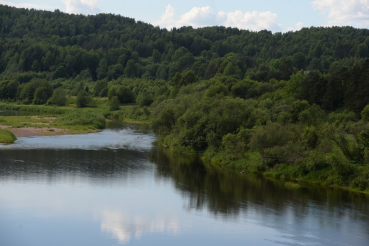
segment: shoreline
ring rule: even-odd
[[[291,189],[302,189],[306,187],[314,186],[318,186],[324,188],[331,188],[341,190],[343,190],[347,192],[369,196],[369,189],[363,189],[363,190],[358,187],[353,187],[345,185],[340,185],[328,184],[324,183],[324,180],[310,177],[308,175],[302,176],[296,175],[288,169],[281,170],[281,165],[275,167],[264,171],[256,171],[247,166],[236,166],[237,161],[233,161],[226,164],[222,164],[213,160],[206,155],[187,152],[187,154],[192,154],[197,155],[207,169],[209,167],[226,170],[231,170],[241,175],[250,176],[261,176],[265,179],[273,180],[275,181],[284,183],[285,187]],[[174,149],[168,146],[164,148],[171,153],[184,153]],[[157,146],[161,144],[158,142]],[[283,176],[281,171],[283,171]]]
[[[49,136],[64,135],[68,134],[68,131],[64,129],[56,128],[44,128],[28,127],[18,128],[6,127],[2,127],[2,129],[6,129],[12,132],[17,138],[20,137],[25,137],[44,136]]]

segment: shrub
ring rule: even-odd
[[[50,100],[51,103],[54,104],[59,105],[57,106],[62,106],[66,105],[67,101],[66,92],[63,88],[59,87],[60,88],[55,89],[52,98]]]
[[[360,171],[355,179],[351,182],[351,186],[354,187],[360,188],[360,190],[364,190],[369,188],[369,170],[368,168],[364,168],[366,169],[360,170]]]
[[[149,106],[153,103],[153,99],[150,94],[144,93],[140,93],[136,99],[136,103],[140,105],[140,107]]]
[[[362,120],[367,122],[368,120],[369,122],[369,105],[367,105],[361,112],[361,114]]]
[[[115,96],[113,97],[109,100],[109,107],[110,111],[113,111],[121,109],[119,107],[119,100],[117,96]]]
[[[17,139],[15,135],[11,132],[8,130],[4,129],[0,129],[0,143],[12,143]]]
[[[106,121],[103,115],[102,114],[92,110],[76,110],[65,114],[60,117],[60,118],[56,119],[54,123],[57,125],[70,125],[68,126],[80,125],[92,127],[92,128],[101,129],[105,128],[105,125]]]
[[[76,101],[76,105],[78,108],[87,107],[89,103],[90,103],[92,99],[91,98],[88,94],[88,93],[83,90],[80,90],[77,96]]]

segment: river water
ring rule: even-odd
[[[333,245],[369,245],[369,200],[367,196],[338,190],[315,187],[300,189],[285,188],[282,183],[205,166],[194,156],[183,154],[175,154],[154,146],[155,136],[146,127],[120,124],[111,124],[108,129],[98,133],[84,135],[19,138],[13,145],[0,146],[0,245],[6,246],[111,245]]]

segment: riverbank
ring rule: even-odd
[[[24,105],[13,102],[11,103],[0,103],[0,110],[19,112],[19,115],[0,116],[0,129],[6,129],[13,133],[16,137],[47,136],[74,134],[83,134],[100,131],[101,129],[105,128],[106,122],[113,119],[120,119],[127,123],[136,124],[149,124],[148,118],[131,113],[138,110],[133,106],[129,105],[120,107],[120,109],[116,111],[106,111],[106,108],[101,103],[100,107],[92,108],[76,108],[75,105],[61,106],[33,105]],[[135,116],[131,118],[128,116]]]
[[[11,132],[17,137],[44,136],[49,136],[71,134],[83,134],[100,131],[101,129],[105,128],[106,121],[102,113],[97,110],[85,109],[75,109],[71,110],[54,108],[48,108],[45,106],[31,106],[29,107],[21,105],[8,105],[8,107],[1,107],[4,105],[0,105],[1,109],[9,110],[13,110],[16,112],[20,112],[20,115],[14,115],[0,116],[0,129],[5,129]],[[22,115],[22,112],[27,112],[27,115]]]
[[[327,166],[306,171],[298,161],[288,164],[282,163],[269,167],[263,163],[262,157],[256,153],[250,152],[245,154],[244,158],[232,160],[227,159],[224,155],[209,156],[203,155],[201,158],[206,165],[227,169],[232,169],[246,175],[260,175],[267,179],[278,180],[284,183],[287,188],[301,188],[308,187],[312,185],[316,185],[324,187],[328,187],[369,195],[369,189],[368,185],[369,179],[369,166],[349,163],[339,169],[332,164],[332,166]]]
[[[62,135],[69,134],[83,134],[91,132],[95,132],[99,130],[98,128],[92,125],[77,124],[60,123],[61,116],[55,117],[35,115],[30,116],[0,116],[0,129],[6,129],[13,133],[17,137],[44,136]]]
[[[68,134],[68,130],[64,129],[57,128],[51,127],[52,128],[44,127],[40,128],[30,127],[18,128],[14,128],[7,126],[0,126],[1,129],[6,129],[13,133],[17,138],[20,137],[42,136],[46,136],[63,135]]]
[[[195,155],[199,156],[202,161],[206,166],[210,166],[222,170],[232,170],[242,175],[261,176],[266,179],[277,180],[283,183],[287,188],[296,189],[314,186],[329,187],[342,190],[369,195],[369,165],[353,163],[342,163],[335,160],[326,165],[322,165],[323,160],[311,160],[310,165],[313,167],[309,170],[303,162],[304,158],[298,159],[292,163],[277,163],[273,165],[269,165],[260,153],[248,151],[236,157],[228,154],[221,150],[217,152],[205,151],[207,152],[197,152],[190,148],[177,145],[170,145],[159,139],[157,145],[171,152],[179,154],[185,154],[186,156]],[[329,154],[325,156],[320,156],[324,160],[330,158]]]

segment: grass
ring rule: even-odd
[[[57,127],[63,127],[61,128],[79,126],[83,128],[84,129],[88,128],[91,129],[101,129],[105,128],[106,121],[103,115],[99,112],[92,110],[87,110],[79,109],[81,110],[77,110],[66,113],[59,117],[54,121],[54,125]]]
[[[67,131],[68,134],[82,134],[86,133],[95,132],[99,130],[104,128],[106,123],[105,119],[102,114],[99,110],[91,109],[74,109],[73,111],[69,111],[61,115],[57,115],[53,117],[41,115],[17,116],[0,116],[0,125],[15,128],[23,128],[27,127],[38,128],[56,128],[68,130]]]
[[[4,143],[8,144],[11,143],[15,143],[13,142],[17,139],[13,133],[8,130],[4,129],[0,129],[0,143]]]
[[[41,128],[52,124],[53,118],[52,118],[45,116],[0,116],[0,125],[14,127],[12,128],[30,127]]]

